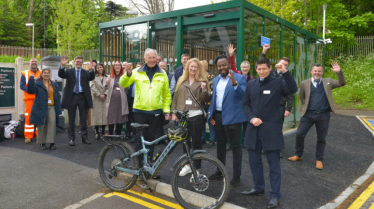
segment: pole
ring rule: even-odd
[[[43,57],[45,57],[45,47],[46,49],[45,44],[45,36],[46,38],[45,33],[45,0],[44,1],[44,44]]]
[[[323,7],[323,11],[324,9],[323,14],[323,40],[325,40],[325,24],[326,14],[327,4],[324,4]]]
[[[34,24],[33,27],[33,34],[32,47],[32,57],[35,58],[34,53]]]

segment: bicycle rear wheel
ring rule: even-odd
[[[106,145],[102,150],[99,157],[99,166],[98,164],[100,176],[106,186],[115,191],[122,192],[127,190],[131,188],[136,183],[137,179],[137,175],[124,172],[118,170],[114,168],[115,164],[118,167],[133,169],[138,169],[138,158],[136,157],[131,160],[124,163],[123,162],[124,159],[130,156],[134,153],[134,149],[130,145],[125,142],[115,141],[110,145]]]
[[[179,203],[185,208],[189,209],[208,208],[218,208],[222,206],[228,196],[230,188],[229,185],[229,175],[224,165],[217,159],[207,154],[200,154],[193,155],[193,160],[201,160],[201,168],[198,169],[199,173],[198,178],[202,183],[200,186],[196,185],[192,173],[186,175],[181,177],[179,174],[182,168],[187,164],[190,164],[187,158],[179,162],[174,171],[173,170],[172,183],[172,188],[174,196]],[[216,172],[218,169],[222,174],[222,179],[214,181],[209,181],[208,177]]]

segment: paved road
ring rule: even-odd
[[[315,169],[315,159],[316,133],[313,127],[305,140],[305,151],[302,162],[290,162],[285,159],[281,159],[282,175],[282,195],[280,208],[291,209],[301,209],[317,208],[331,201],[343,191],[353,182],[365,172],[368,167],[374,160],[374,155],[373,148],[374,144],[373,135],[353,116],[332,115],[331,119],[324,164],[325,168],[321,171]],[[91,140],[93,145],[84,145],[78,140],[77,146],[73,147],[68,146],[67,133],[60,132],[56,138],[58,150],[54,151],[48,150],[44,151],[34,144],[24,144],[22,139],[11,141],[7,141],[0,144],[2,146],[14,147],[55,156],[64,159],[95,169],[97,168],[97,159],[104,142]],[[268,168],[265,157],[263,158],[265,166],[266,192],[266,196],[252,197],[245,197],[240,194],[241,191],[253,188],[252,177],[249,167],[247,153],[243,150],[243,159],[242,182],[239,188],[235,190],[231,190],[227,201],[234,204],[249,208],[263,208],[269,200],[269,193],[270,188],[268,176]],[[174,159],[181,155],[182,151],[181,146],[178,146],[160,172],[162,176],[160,180],[170,184],[170,173],[169,171]],[[284,154],[287,157],[292,156],[294,151],[295,134],[290,134],[285,137],[286,148]],[[232,154],[230,151],[227,156],[227,168],[232,176]],[[215,157],[215,148],[207,148],[206,151]],[[166,146],[162,144],[155,149],[160,151]],[[93,133],[89,130],[89,137],[93,140]]]

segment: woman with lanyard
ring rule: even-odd
[[[58,87],[57,83],[50,80],[50,68],[44,68],[41,73],[40,78],[34,78],[34,74],[29,77],[27,92],[31,94],[35,94],[35,99],[32,108],[30,116],[30,123],[38,126],[38,132],[36,144],[40,144],[40,148],[43,150],[47,149],[46,142],[50,144],[49,149],[54,150],[57,148],[55,144],[56,129],[56,125],[59,121],[59,116],[61,113],[61,106],[60,97],[58,91]]]
[[[95,70],[95,78],[94,80],[90,82],[91,91],[93,100],[93,106],[91,120],[91,125],[95,127],[96,132],[95,139],[99,140],[104,133],[105,135],[105,128],[107,124],[106,105],[106,98],[108,93],[108,89],[104,86],[108,78],[105,72],[103,64],[100,63],[96,65]],[[101,133],[99,130],[99,126],[101,126]]]
[[[109,125],[109,135],[113,135],[114,125],[116,125],[116,135],[121,135],[122,124],[128,121],[128,113],[129,115],[127,96],[125,88],[121,87],[119,84],[119,78],[124,74],[124,70],[120,62],[116,61],[113,66],[111,74],[105,83],[105,88],[108,88],[107,94],[106,107],[106,111],[108,120],[107,121]]]
[[[189,148],[191,145],[191,140],[192,142],[193,150],[202,149],[202,140],[201,142],[202,131],[205,124],[204,114],[204,110],[200,108],[203,103],[209,102],[211,97],[210,90],[207,79],[203,71],[202,66],[199,60],[194,58],[187,62],[185,71],[178,81],[174,95],[171,108],[172,114],[172,120],[177,121],[178,119],[176,115],[177,112],[181,112],[189,110],[188,134],[188,138],[193,139],[188,141]],[[191,168],[188,163],[180,172],[179,176],[184,176],[192,172]],[[195,168],[198,169],[202,166],[200,161],[195,161]],[[191,91],[195,99],[191,96],[190,91]],[[184,154],[188,151],[184,149]],[[195,102],[196,99],[198,103]],[[188,88],[190,88],[189,92]]]

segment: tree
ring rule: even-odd
[[[103,12],[104,4],[102,0],[62,0],[58,2],[53,2],[52,5],[55,9],[53,20],[53,26],[57,25],[57,22],[60,26],[59,35],[60,42],[58,51],[65,55],[72,57],[76,55],[80,54],[82,49],[90,49],[94,48],[97,43],[95,43],[91,40],[99,33],[98,28],[96,27],[99,14]]]
[[[174,9],[174,0],[130,0],[131,4],[143,15],[160,13],[168,11],[173,11]]]

